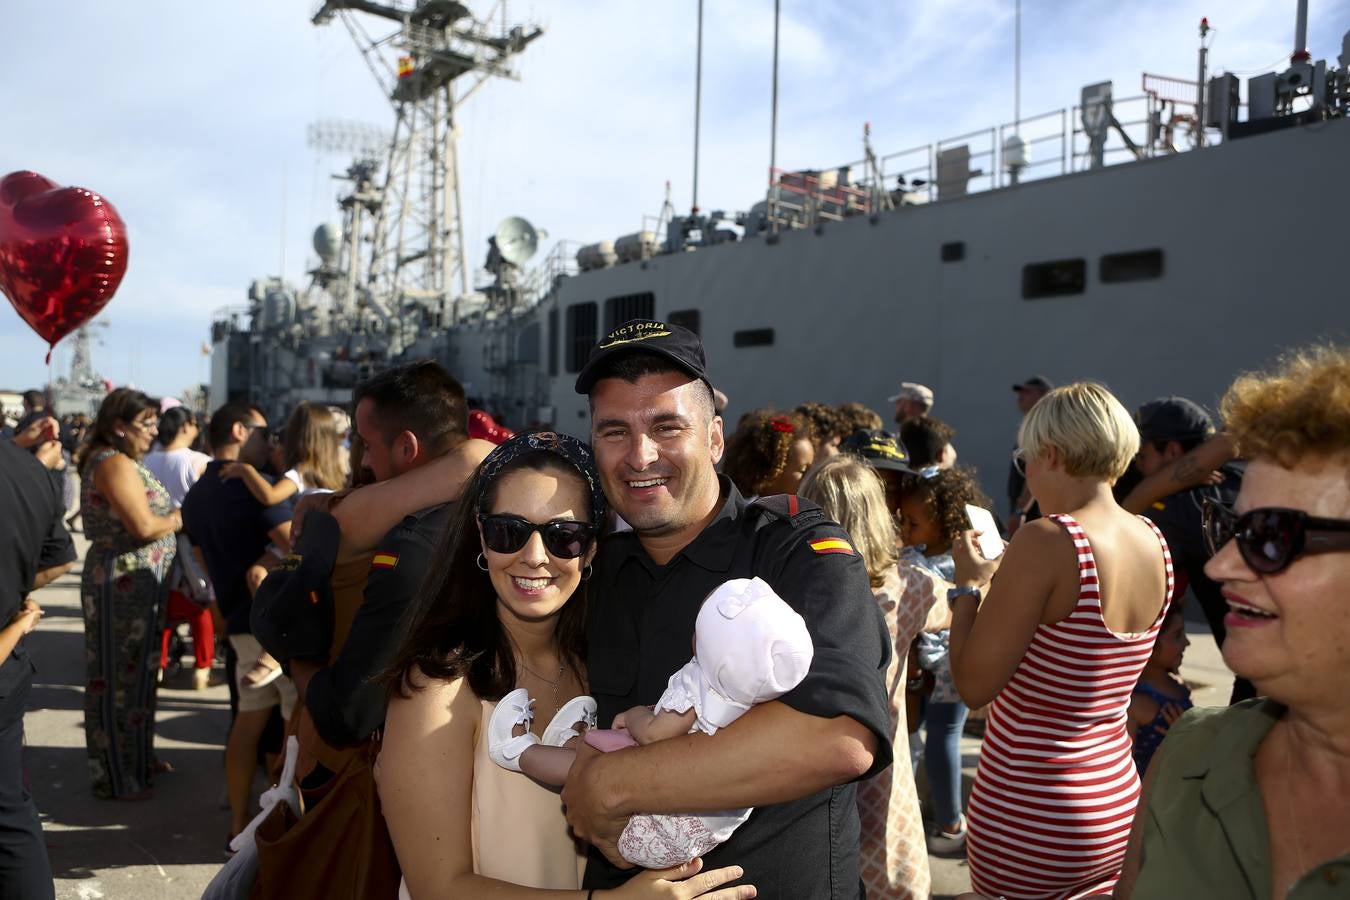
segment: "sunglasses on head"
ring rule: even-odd
[[[479,521],[485,546],[492,552],[506,554],[518,552],[525,546],[534,532],[539,532],[546,550],[552,556],[562,559],[573,559],[582,556],[590,546],[598,531],[597,526],[590,523],[570,520],[551,521],[543,524],[531,522],[519,516],[499,514],[495,515],[480,515]]]
[[[1272,507],[1253,509],[1239,515],[1233,509],[1213,500],[1206,500],[1203,513],[1203,528],[1209,551],[1213,555],[1230,540],[1236,540],[1241,557],[1254,572],[1267,575],[1278,573],[1289,566],[1299,555],[1350,550],[1350,521],[1312,517],[1300,510]]]

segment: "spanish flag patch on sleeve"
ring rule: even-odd
[[[847,540],[839,538],[824,538],[808,542],[811,549],[817,553],[840,553],[848,555],[855,555],[855,551]]]
[[[371,565],[371,569],[393,569],[397,566],[399,559],[399,554],[379,553],[372,558]]]

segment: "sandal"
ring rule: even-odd
[[[592,697],[583,695],[574,698],[562,706],[544,731],[540,742],[545,745],[561,747],[569,740],[580,736],[583,731],[594,729],[597,724],[597,703]],[[579,724],[583,726],[582,730],[575,728]]]
[[[489,721],[488,732],[488,750],[490,758],[500,766],[512,771],[520,772],[519,757],[529,747],[539,743],[539,738],[530,732],[529,728],[533,720],[533,703],[525,689],[519,688],[505,695],[498,703]],[[524,734],[514,735],[514,730],[519,724],[525,727]]]
[[[260,688],[272,683],[283,674],[280,664],[268,654],[263,654],[255,664],[244,677],[245,682],[249,687]]]

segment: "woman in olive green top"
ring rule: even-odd
[[[1230,607],[1223,658],[1236,673],[1253,681],[1261,697],[1226,709],[1194,709],[1173,726],[1148,771],[1116,897],[1350,898],[1350,738],[1350,412],[1350,349],[1323,347],[1288,358],[1270,375],[1240,377],[1223,400],[1223,416],[1241,454],[1250,461],[1235,509],[1209,508],[1205,527],[1215,553],[1205,572],[1220,583]]]

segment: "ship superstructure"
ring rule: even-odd
[[[702,334],[714,380],[731,398],[731,421],[753,407],[861,400],[889,416],[885,400],[900,380],[922,381],[938,395],[935,414],[957,426],[961,461],[976,464],[996,496],[1017,421],[1008,386],[1040,371],[1059,382],[1091,377],[1104,381],[1129,405],[1174,392],[1211,404],[1239,370],[1261,366],[1283,348],[1346,335],[1342,169],[1350,155],[1350,39],[1336,64],[1295,53],[1288,67],[1246,81],[1224,73],[1203,82],[1145,75],[1140,95],[1119,98],[1110,83],[1090,84],[1072,107],[898,153],[876,153],[864,132],[859,161],[812,171],[772,172],[769,189],[742,212],[677,215],[669,203],[656,223],[614,240],[580,246],[560,241],[540,266],[525,268],[538,236],[522,219],[503,222],[488,256],[494,284],[432,305],[354,268],[355,255],[332,254],[330,280],[368,286],[364,303],[383,302],[401,327],[369,314],[324,324],[315,306],[279,283],[255,285],[250,309],[218,317],[213,335],[217,357],[214,401],[244,395],[278,412],[299,399],[347,400],[352,380],[382,365],[427,356],[444,362],[485,406],[514,427],[545,424],[585,436],[588,410],[571,385],[600,334],[628,319],[645,315],[683,324]],[[373,159],[344,203],[344,228],[327,234],[326,243],[359,246],[351,204],[390,227]]]

